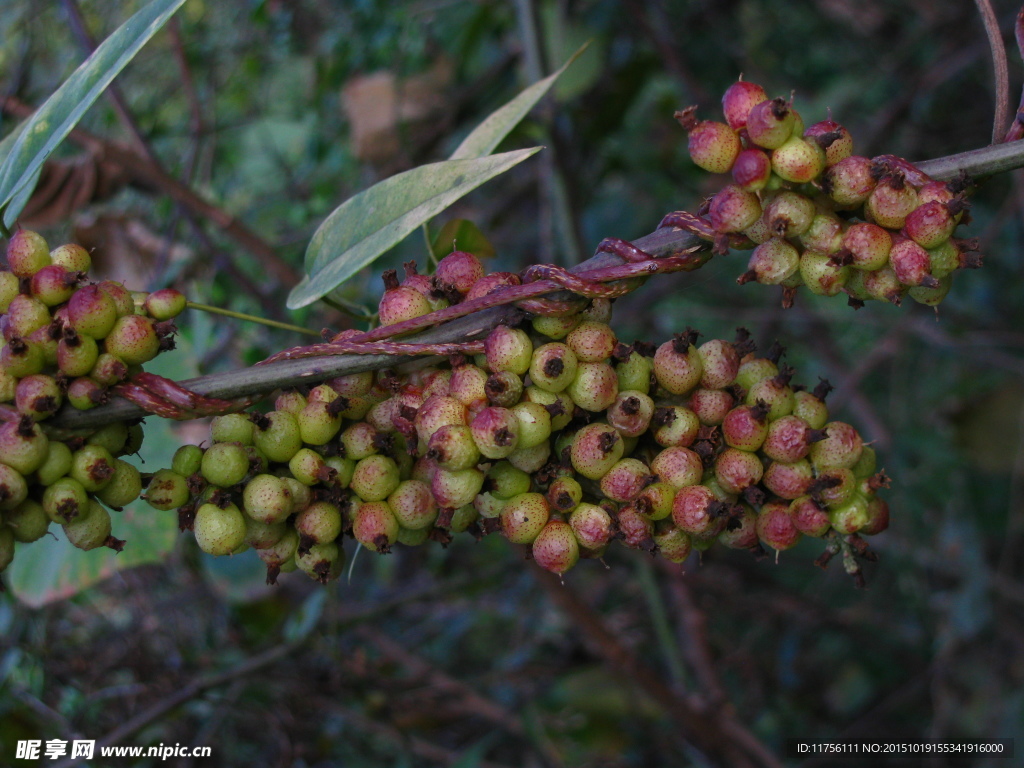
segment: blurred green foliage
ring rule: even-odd
[[[448,156],[474,124],[528,83],[527,60],[539,56],[548,72],[587,38],[595,42],[555,93],[499,150],[545,143],[549,151],[466,198],[434,223],[432,235],[450,219],[471,219],[496,249],[494,269],[519,269],[536,260],[579,261],[605,236],[634,238],[653,230],[665,211],[695,207],[720,184],[691,165],[673,110],[694,102],[712,118],[722,91],[740,73],[778,95],[791,92],[808,123],[830,114],[851,129],[861,154],[889,152],[920,160],[988,144],[993,103],[989,51],[974,4],[943,0],[687,3],[676,0],[536,0],[537,40],[524,39],[520,3],[341,0],[189,0],[175,24],[187,70],[178,65],[173,34],[160,34],[117,81],[144,137],[171,173],[258,232],[297,270],[311,232],[339,202],[389,174]],[[616,306],[620,337],[659,340],[690,324],[712,339],[744,324],[765,346],[778,337],[803,383],[831,378],[833,411],[874,441],[892,482],[893,527],[872,542],[881,562],[868,568],[868,590],[856,592],[835,564],[824,573],[812,566],[821,544],[807,540],[775,562],[716,550],[645,579],[638,553],[617,551],[607,565],[586,562],[566,577],[566,587],[597,611],[617,639],[680,691],[707,694],[707,676],[718,677],[736,714],[778,755],[786,738],[871,737],[987,738],[1024,736],[1024,567],[1018,554],[1024,535],[1024,302],[1024,180],[1019,172],[986,181],[976,196],[970,233],[982,239],[986,268],[960,275],[939,314],[919,306],[850,308],[804,295],[785,313],[771,290],[733,284],[745,264],[741,254],[714,260],[697,273],[658,278]],[[679,739],[679,726],[641,689],[609,666],[574,618],[555,607],[519,551],[492,537],[376,558],[362,551],[347,578],[323,592],[298,578],[268,591],[244,557],[212,564],[183,538],[167,562],[126,571],[69,599],[37,609],[0,597],[0,744],[20,738],[103,738],[129,717],[208,675],[235,671],[118,742],[211,744],[219,765],[469,765],[619,766],[711,764]],[[129,219],[184,250],[179,258],[111,249],[111,274],[130,267],[151,287],[174,284],[200,301],[281,317],[288,289],[217,227],[190,217],[156,189],[127,186],[44,233],[55,242],[73,236],[93,218]],[[10,0],[0,5],[0,69],[11,74],[6,89],[32,104],[40,103],[84,56],[60,3]],[[426,74],[427,107],[370,152],[356,144],[345,95],[358,80],[383,71],[396,83]],[[297,341],[282,332],[231,324],[193,313],[182,323],[201,371],[244,366]],[[382,269],[428,253],[416,234],[341,292],[344,300],[372,306]],[[79,0],[91,30],[98,40],[141,3]],[[113,141],[128,137],[108,102],[87,114],[84,127]],[[362,322],[323,307],[291,316],[313,328]],[[1008,42],[1017,7],[995,7]],[[254,670],[241,665],[275,650],[281,655]],[[1010,55],[1013,89],[1022,81],[1022,62]],[[307,637],[302,622],[320,612]]]

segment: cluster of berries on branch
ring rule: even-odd
[[[947,294],[955,271],[982,265],[976,241],[954,237],[958,224],[967,223],[966,176],[947,182],[936,181],[905,160],[890,154],[872,158],[854,155],[850,132],[831,118],[807,127],[789,99],[769,99],[763,87],[741,79],[728,88],[721,101],[726,122],[698,121],[694,106],[675,114],[689,134],[688,145],[691,158],[699,167],[713,173],[731,173],[733,181],[713,196],[695,216],[684,212],[669,214],[661,225],[681,227],[715,242],[715,252],[754,248],[746,270],[737,281],[782,286],[784,306],[791,306],[796,290],[802,285],[815,294],[829,296],[845,293],[856,309],[871,299],[900,304],[905,295],[928,306],[937,306]]]
[[[92,259],[80,245],[66,244],[51,250],[39,234],[23,229],[13,235],[6,250],[7,269],[0,272],[0,540],[0,572],[14,559],[15,542],[28,543],[42,539],[52,522],[62,526],[70,543],[84,550],[105,546],[120,550],[124,541],[114,538],[108,509],[119,510],[139,497],[143,481],[138,470],[120,457],[136,453],[144,438],[141,424],[112,423],[96,430],[74,431],[52,428],[46,421],[64,405],[81,410],[93,408],[143,375],[142,366],[164,350],[173,348],[174,318],[186,305],[185,297],[170,288],[150,294],[134,294],[115,281],[92,282],[88,277]]]
[[[177,509],[181,528],[192,528],[201,550],[222,556],[254,548],[267,566],[269,582],[296,568],[324,583],[339,576],[344,562],[343,537],[350,536],[367,549],[386,554],[397,544],[448,543],[456,533],[497,534],[526,547],[539,566],[562,575],[583,558],[599,558],[614,541],[680,562],[715,543],[756,552],[791,549],[804,535],[829,539],[829,552],[841,552],[848,571],[859,575],[857,556],[869,555],[860,534],[877,534],[888,526],[888,506],[876,493],[887,481],[877,470],[875,454],[851,425],[828,419],[826,383],[810,391],[791,384],[792,370],[779,362],[779,348],[759,358],[745,330],[733,341],[711,340],[697,346],[697,333],[689,330],[660,345],[622,343],[609,325],[612,301],[598,297],[579,309],[494,327],[484,341],[464,343],[442,362],[434,358],[381,371],[346,375],[312,387],[279,392],[271,411],[222,415],[213,420],[209,447],[186,446],[151,480],[144,497],[159,510]],[[511,273],[487,274],[473,255],[457,251],[441,261],[434,276],[421,276],[411,264],[404,282],[389,272],[379,310],[384,324],[401,323],[458,302],[518,286],[521,278]]]

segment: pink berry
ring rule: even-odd
[[[876,180],[872,172],[872,163],[870,159],[862,156],[849,156],[830,167],[826,173],[824,180],[824,189],[835,202],[843,206],[854,206],[864,203],[876,186]]]
[[[845,127],[831,120],[826,120],[811,125],[804,132],[804,137],[814,142],[824,151],[826,167],[831,167],[853,154],[853,140],[851,135]]]
[[[725,91],[722,100],[723,113],[730,127],[736,131],[746,128],[748,116],[752,108],[767,99],[766,93],[762,87],[756,84],[742,80],[738,80]]]
[[[737,186],[744,190],[755,192],[764,188],[771,177],[772,169],[770,156],[760,148],[752,147],[741,151],[737,157],[732,168],[732,176]]]
[[[795,526],[789,514],[789,504],[784,501],[772,501],[763,505],[757,517],[756,527],[759,538],[766,545],[778,551],[786,550],[795,546],[802,536]]]
[[[778,176],[786,181],[799,184],[809,182],[817,178],[825,168],[825,152],[815,143],[804,139],[798,136],[792,136],[780,146],[772,151],[771,156],[772,169]]]
[[[734,233],[741,232],[749,227],[760,218],[762,211],[760,201],[755,193],[739,186],[727,185],[720,190],[712,199],[710,206],[709,215],[712,227],[719,233]]]
[[[484,275],[484,267],[478,258],[470,253],[462,251],[455,251],[442,258],[438,264],[435,275],[438,281],[446,286],[452,286],[459,294],[466,295]]]
[[[579,545],[571,527],[568,523],[558,520],[549,520],[534,540],[531,549],[533,557],[537,564],[549,571],[560,575],[565,573],[575,565],[579,558]]]
[[[752,107],[748,115],[746,128],[751,141],[758,146],[770,150],[782,146],[790,137],[793,131],[794,115],[790,104],[780,97],[769,101],[763,101]]]
[[[738,135],[728,124],[711,121],[698,122],[694,116],[695,106],[676,113],[676,118],[688,132],[688,148],[691,158],[697,166],[711,173],[728,173],[741,149],[741,143]]]

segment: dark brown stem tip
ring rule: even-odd
[[[126,541],[124,540],[118,539],[110,534],[102,545],[111,549],[118,553],[122,552]]]
[[[781,307],[788,310],[794,306],[797,289],[796,287],[783,287],[782,292]]]
[[[407,279],[414,276],[418,275],[417,265],[414,259],[409,261],[404,263],[403,265]]]
[[[621,342],[617,342],[612,353],[612,357],[616,362],[621,363],[626,362],[629,358],[633,351],[633,345],[628,345]]]
[[[813,139],[821,149],[826,150],[836,141],[842,138],[842,132],[838,131],[831,131],[814,136]]]
[[[617,435],[609,432],[605,432],[600,436],[598,444],[599,449],[605,454],[607,454],[613,451],[619,439]]]
[[[742,285],[751,282],[756,281],[757,277],[757,274],[755,270],[748,270],[740,275],[736,280],[737,284]]]
[[[862,309],[865,305],[864,301],[855,298],[851,296],[847,299],[848,306],[856,310]]]
[[[781,364],[779,367],[779,372],[773,379],[774,383],[779,387],[783,387],[788,385],[795,371],[792,367],[786,364]]]
[[[640,410],[640,402],[638,398],[634,396],[630,396],[623,401],[621,407],[624,414],[631,415],[636,415]]]
[[[736,334],[733,343],[733,348],[741,358],[748,354],[756,353],[756,344],[753,340],[749,330],[743,327],[736,328]]]
[[[677,418],[675,410],[669,407],[659,407],[656,408],[652,417],[652,423],[657,427],[663,427],[672,424]]]
[[[399,287],[400,284],[398,279],[396,270],[392,269],[383,271],[382,278],[386,292],[387,291],[393,290]]]
[[[763,399],[758,399],[755,404],[751,407],[750,412],[752,418],[759,423],[764,424],[770,412],[770,408]]]
[[[675,112],[673,116],[685,130],[690,131],[697,125],[696,113],[698,106],[694,105]]]
[[[771,106],[772,114],[778,119],[784,119],[789,112],[790,107],[790,103],[786,101],[783,97],[777,97],[771,101]]]
[[[922,279],[920,285],[923,287],[930,288],[934,289],[940,287],[940,281],[932,275],[925,275]]]
[[[819,383],[812,392],[815,397],[824,402],[829,394],[834,388],[827,379],[819,377]]]

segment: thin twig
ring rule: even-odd
[[[995,107],[992,136],[993,144],[999,142],[1005,133],[1009,117],[1010,100],[1007,55],[996,15],[989,0],[974,0],[982,17],[991,52],[994,71],[994,93]]]
[[[1019,140],[1024,137],[1024,89],[1022,89],[1021,97],[1015,118],[1008,129],[1003,141],[1006,142]],[[1024,7],[1018,13],[1015,20],[1014,31],[1019,56],[1024,60]]]

